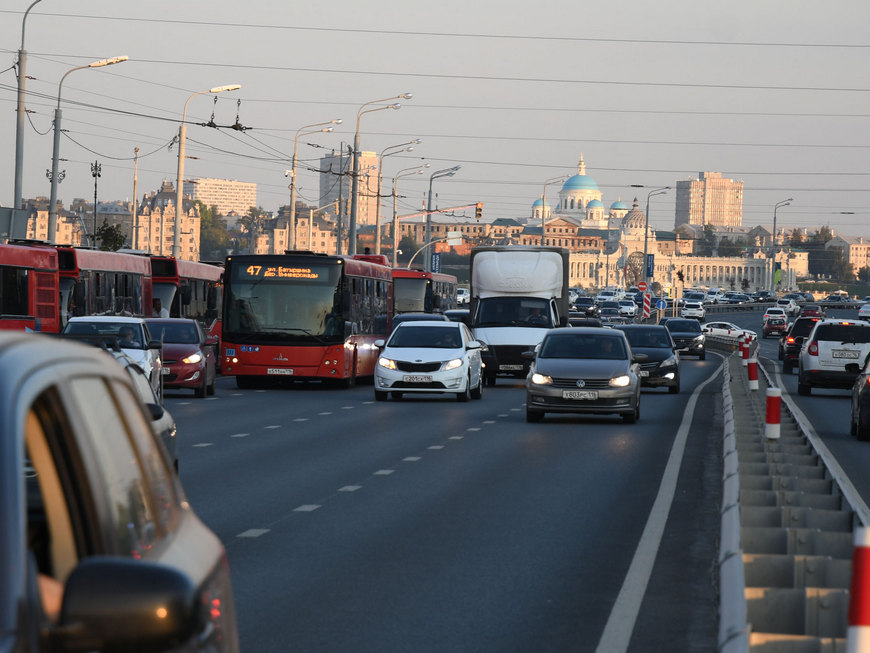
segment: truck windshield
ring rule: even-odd
[[[515,326],[549,328],[554,327],[549,309],[549,303],[546,299],[521,297],[503,297],[497,297],[480,299],[475,317],[474,327]]]

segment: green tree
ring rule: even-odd
[[[858,280],[865,282],[870,282],[870,267],[865,267],[858,269]]]
[[[399,246],[401,253],[397,257],[397,261],[402,259],[406,265],[408,260],[419,250],[420,246],[411,236],[405,235],[400,239]]]
[[[700,254],[703,256],[712,256],[717,247],[716,234],[711,224],[704,224],[700,245]]]
[[[262,227],[268,213],[261,207],[257,207],[251,206],[247,214],[239,219],[239,224],[247,235],[243,240],[245,245],[250,249],[253,245],[257,234]]]
[[[226,219],[218,214],[217,206],[207,207],[202,201],[197,201],[200,217],[200,258],[204,260],[221,260],[226,256],[229,245],[229,237],[227,229]]]
[[[100,249],[104,251],[116,251],[125,246],[126,240],[123,231],[120,225],[109,225],[105,218],[102,224],[97,230],[96,236],[100,243]]]
[[[788,244],[793,248],[802,248],[804,244],[803,234],[799,228],[794,228],[791,233],[788,240]]]

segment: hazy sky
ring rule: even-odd
[[[188,120],[244,125],[247,131],[188,126],[186,174],[257,182],[259,205],[271,212],[290,201],[284,171],[290,167],[294,134],[304,125],[342,118],[334,133],[300,138],[300,199],[318,204],[319,176],[307,170],[326,152],[352,142],[360,105],[406,92],[415,94],[399,110],[368,113],[361,117],[361,149],[376,151],[420,137],[416,151],[384,159],[384,192],[389,192],[395,172],[425,160],[432,165],[427,174],[399,181],[400,214],[421,208],[432,171],[462,165],[457,176],[434,181],[440,208],[483,201],[485,218],[528,216],[547,179],[575,172],[581,151],[606,205],[638,196],[644,209],[647,191],[629,185],[668,186],[708,169],[745,182],[744,225],[771,224],[774,203],[792,197],[793,204],[778,211],[778,225],[814,228],[826,223],[844,233],[870,236],[870,65],[870,4],[865,0],[837,0],[825,3],[785,0],[588,2],[457,0],[424,3],[388,0],[315,2],[202,0],[129,2],[40,0],[27,17],[25,40],[28,81],[24,197],[48,196],[52,146],[51,124],[61,76],[71,68],[121,54],[131,58],[121,65],[73,72],[63,84],[61,157],[66,176],[57,195],[68,205],[75,197],[93,198],[92,161],[101,162],[100,202],[132,197],[134,147],[139,147],[139,196],[176,177],[176,148],[168,149],[189,94],[222,84],[242,84],[241,91],[192,99]],[[0,205],[11,206],[14,189],[16,77],[13,68],[21,42],[21,18],[32,0],[3,0],[0,13]],[[674,194],[653,197],[650,222],[659,228],[674,228]],[[559,184],[547,186],[547,200],[555,201]]]

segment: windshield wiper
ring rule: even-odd
[[[324,340],[318,336],[303,328],[291,327],[273,327],[271,328],[265,328],[260,330],[261,332],[270,333],[285,333],[289,331],[298,331],[314,339],[321,344],[326,344]]]

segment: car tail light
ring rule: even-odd
[[[818,345],[817,341],[812,341],[808,346],[808,354],[812,356],[818,356]]]
[[[790,336],[786,339],[787,344],[794,344],[795,340],[795,338]]]

